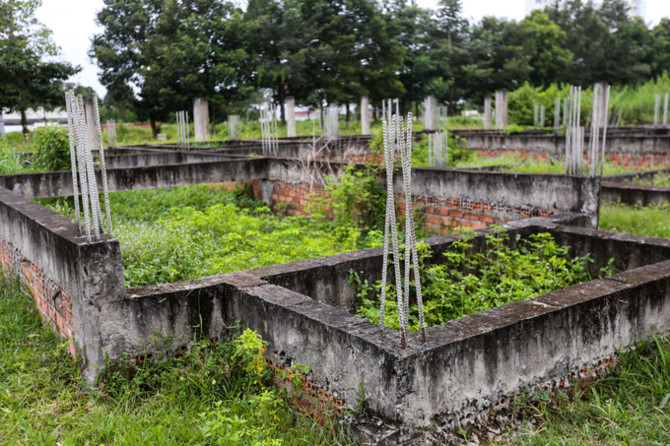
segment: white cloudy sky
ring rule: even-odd
[[[101,31],[95,22],[96,12],[103,8],[103,0],[43,0],[43,6],[37,11],[38,18],[52,30],[54,40],[62,48],[62,58],[84,69],[71,80],[83,85],[92,86],[99,94],[104,95],[105,90],[97,79],[97,69],[87,55],[93,34]],[[462,0],[464,16],[476,21],[490,15],[520,20],[525,16],[525,0]],[[661,17],[670,17],[670,0],[647,0],[647,11],[645,22],[657,23]],[[418,4],[424,7],[434,8],[438,0],[417,0]]]

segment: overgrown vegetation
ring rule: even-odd
[[[620,113],[621,125],[633,125],[653,122],[656,95],[663,97],[665,93],[670,92],[670,76],[666,71],[662,74],[637,85],[613,85],[609,105],[609,114],[610,122],[618,122]],[[561,98],[561,112],[559,125],[562,126],[563,112],[563,100],[569,96],[570,85],[553,83],[546,86],[533,87],[528,82],[509,93],[509,120],[520,129],[533,127],[534,119],[534,105],[544,105],[546,109],[545,128],[552,128],[554,121],[555,102],[556,98]],[[583,91],[581,105],[582,125],[588,125],[592,111],[593,97],[592,87],[588,86]]]
[[[611,445],[615,444],[644,445],[670,445],[670,365],[670,337],[660,334],[650,340],[619,354],[619,362],[612,375],[590,385],[579,385],[571,392],[543,396],[537,405],[516,407],[525,421],[519,430],[505,434],[501,444],[545,445]]]
[[[380,244],[381,234],[375,226],[377,217],[373,212],[373,204],[383,199],[373,177],[349,170],[338,181],[327,186],[328,195],[316,201],[314,208],[320,210],[313,216],[289,216],[282,218],[273,215],[264,203],[254,200],[247,185],[229,192],[222,186],[211,185],[181,187],[164,190],[122,192],[113,194],[111,199],[116,235],[121,243],[125,280],[128,287],[173,282],[302,259],[326,256]],[[39,200],[59,212],[74,217],[72,200],[60,199]],[[365,208],[356,207],[365,203]]]
[[[514,241],[515,247],[511,247],[508,233],[499,227],[494,233],[485,235],[485,250],[472,253],[471,233],[463,232],[461,238],[452,243],[441,262],[433,265],[424,265],[425,260],[431,257],[430,249],[425,245],[420,248],[422,285],[426,326],[441,325],[447,321],[513,302],[523,300],[590,280],[589,265],[592,261],[588,256],[570,258],[567,247],[558,245],[549,233],[533,234],[527,240],[517,236]],[[357,314],[376,324],[379,322],[379,300],[381,281],[371,284],[352,271],[351,279],[361,304]],[[398,317],[394,283],[388,283],[387,288],[387,313],[385,317],[385,325],[398,330]],[[411,332],[419,329],[416,303],[411,303],[409,324]],[[415,296],[415,284],[412,280],[410,284],[411,294]],[[602,273],[608,276],[612,272],[607,270]]]
[[[600,211],[600,228],[604,230],[627,233],[637,235],[670,238],[670,205],[632,206],[613,203],[602,203]]]
[[[66,126],[49,126],[39,127],[32,132],[32,138],[34,145],[33,162],[37,168],[43,171],[50,171],[69,170],[71,166],[70,148],[68,130]]]
[[[52,445],[117,444],[204,445],[252,445],[256,446],[349,444],[348,440],[331,425],[324,427],[310,418],[296,415],[289,407],[283,393],[268,383],[269,371],[262,358],[266,343],[250,330],[215,344],[206,340],[196,341],[190,350],[178,358],[167,355],[160,362],[148,361],[139,366],[121,365],[107,369],[97,390],[90,390],[79,374],[78,366],[68,353],[66,343],[41,323],[32,300],[15,281],[9,282],[0,275],[0,430],[0,444]],[[160,341],[153,351],[160,353]]]

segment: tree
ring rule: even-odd
[[[572,59],[572,54],[565,46],[567,42],[567,34],[555,23],[550,20],[547,14],[539,10],[535,10],[519,24],[518,45],[523,47],[525,55],[529,56],[532,69],[528,76],[531,83],[536,86],[547,86],[555,82],[567,73]]]
[[[53,43],[50,37],[51,32],[35,18],[34,12],[42,3],[38,0],[8,0],[0,4],[0,80],[0,109],[18,110],[21,115],[24,139],[28,132],[26,110],[41,107],[49,110],[63,104],[63,82],[79,70],[68,63],[55,61],[44,61],[44,57],[54,57],[58,55],[58,49]]]
[[[208,98],[212,110],[219,109],[228,101],[245,91],[242,75],[248,65],[241,41],[233,28],[239,25],[240,11],[230,2],[211,0],[105,0],[105,6],[98,15],[98,21],[104,28],[103,32],[95,36],[90,53],[102,70],[101,82],[109,89],[111,101],[131,105],[140,116],[150,121],[154,137],[158,134],[157,121],[166,119],[171,112],[181,108],[189,108],[194,97]]]
[[[670,72],[670,19],[663,17],[653,30],[653,34],[654,44],[653,53],[655,56],[655,64],[654,62],[655,70],[654,74],[656,78],[664,73],[662,72]]]

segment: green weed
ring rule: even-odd
[[[180,357],[166,357],[161,361],[146,361],[141,365],[119,364],[108,369],[103,375],[96,390],[89,389],[80,377],[77,363],[69,356],[65,343],[41,323],[31,298],[22,291],[18,282],[10,282],[0,279],[0,444],[51,445],[149,444],[172,445],[319,445],[350,444],[343,434],[323,427],[312,419],[295,415],[280,392],[258,378],[269,373],[258,366],[263,342],[254,332],[246,331],[241,335],[214,344],[206,340],[200,341]]]
[[[422,285],[426,326],[439,325],[451,320],[516,301],[523,300],[590,280],[589,267],[591,260],[588,256],[571,258],[568,254],[569,247],[559,246],[549,233],[533,234],[528,239],[516,238],[515,248],[511,248],[508,233],[501,229],[494,233],[486,235],[485,250],[473,253],[469,236],[465,235],[451,245],[450,249],[444,253],[443,261],[435,265],[423,266],[424,261],[432,256],[426,244],[419,246],[421,274],[424,278]],[[361,304],[357,314],[376,324],[379,320],[379,300],[381,281],[371,284],[363,280],[354,272],[351,279]],[[387,284],[387,313],[384,324],[395,329],[399,328],[394,284]],[[416,303],[411,303],[410,331],[419,330]],[[415,284],[412,280],[410,284],[411,294],[415,295]]]

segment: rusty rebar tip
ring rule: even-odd
[[[427,342],[427,337],[425,328],[422,328],[422,342],[425,343]]]
[[[404,331],[402,331],[401,334],[401,348],[406,348],[406,339]]]

